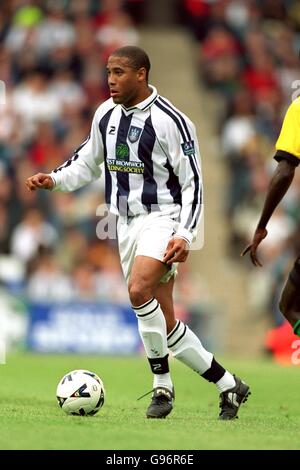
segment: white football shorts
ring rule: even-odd
[[[162,261],[165,255],[167,247],[169,241],[176,232],[178,226],[178,222],[168,214],[162,212],[156,211],[148,214],[142,214],[131,217],[119,216],[117,224],[118,240],[120,258],[123,271],[127,284],[129,281],[131,271],[135,257],[139,255],[150,257]],[[171,277],[177,274],[177,267],[178,263],[173,263],[170,268],[160,280],[161,283],[167,283]]]

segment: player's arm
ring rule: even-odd
[[[50,174],[55,183],[54,190],[69,192],[77,189],[91,182],[100,177],[101,173],[100,165],[103,161],[103,142],[99,127],[99,111],[97,111],[94,116],[89,137],[86,141],[82,143],[71,158],[64,164],[56,169]]]
[[[262,266],[256,254],[258,246],[267,235],[266,227],[274,211],[286,193],[294,177],[295,170],[295,166],[287,160],[281,160],[278,164],[269,186],[262,212],[261,216],[251,242],[242,253],[242,257],[249,251],[252,262],[255,266]]]
[[[294,178],[295,168],[300,163],[300,123],[299,119],[300,113],[300,102],[297,100],[290,105],[286,114],[280,134],[276,144],[277,153],[276,151],[275,159],[279,162],[274,174],[269,185],[261,216],[251,242],[242,253],[242,256],[249,252],[252,263],[256,266],[262,265],[256,254],[258,246],[267,235],[266,227],[274,211],[286,193]]]
[[[197,138],[194,126],[190,121],[186,121],[186,127],[182,133],[173,122],[169,130],[168,142],[170,142],[169,153],[174,172],[178,177],[181,187],[182,205],[179,226],[176,233],[169,243],[167,249],[165,257],[163,261],[169,265],[175,262],[183,262],[187,259],[189,251],[189,247],[195,236],[202,209],[202,179],[199,162],[200,158]]]
[[[87,140],[80,145],[69,160],[49,174],[40,173],[27,179],[26,184],[27,188],[31,191],[37,189],[47,189],[56,191],[69,192],[73,191],[93,181],[101,175],[100,165],[103,160],[103,148],[102,137],[98,125],[97,112],[93,120],[90,134]]]

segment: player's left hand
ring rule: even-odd
[[[188,256],[189,252],[189,244],[182,238],[178,237],[174,236],[176,237],[171,238],[168,244],[166,252],[163,261],[164,264],[170,265],[175,262],[185,262]]]
[[[254,266],[259,267],[263,266],[257,256],[257,251],[258,247],[262,241],[267,235],[268,233],[266,229],[264,228],[257,228],[254,234],[252,242],[245,248],[241,254],[241,256],[243,256],[249,252],[251,260]]]

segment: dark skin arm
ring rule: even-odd
[[[295,171],[295,166],[287,160],[281,160],[278,164],[271,181],[268,190],[262,212],[261,216],[251,242],[244,250],[241,255],[242,256],[249,252],[252,263],[256,266],[262,266],[256,254],[258,246],[267,235],[266,227],[274,211],[286,193],[293,180]]]

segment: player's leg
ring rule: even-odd
[[[173,406],[173,386],[169,370],[168,357],[166,321],[158,301],[155,297],[155,293],[160,280],[167,273],[167,268],[160,260],[145,256],[136,256],[134,260],[130,275],[128,287],[129,295],[133,310],[135,311],[138,321],[138,327],[153,375],[153,387],[154,391],[151,403],[147,411],[147,418],[163,418],[169,414]]]
[[[173,296],[174,280],[175,282],[174,276],[173,276],[165,283],[160,282],[157,287],[155,294],[156,298],[160,304],[166,321],[167,333],[173,330],[176,324],[176,320],[174,311]]]
[[[282,293],[279,305],[280,309],[282,313],[292,326],[296,335],[300,336],[300,256],[295,262],[293,269],[291,271],[285,286]]]
[[[155,294],[156,298],[159,302],[164,314],[166,321],[168,334],[167,339],[168,348],[172,351],[173,356],[196,372],[205,379],[215,384],[220,394],[221,402],[221,408],[220,419],[232,419],[236,417],[240,404],[247,399],[249,392],[249,387],[238,378],[233,375],[217,362],[212,354],[204,348],[200,340],[193,332],[190,328],[181,321],[175,319],[173,303],[173,296],[174,276],[168,282],[159,284]]]

